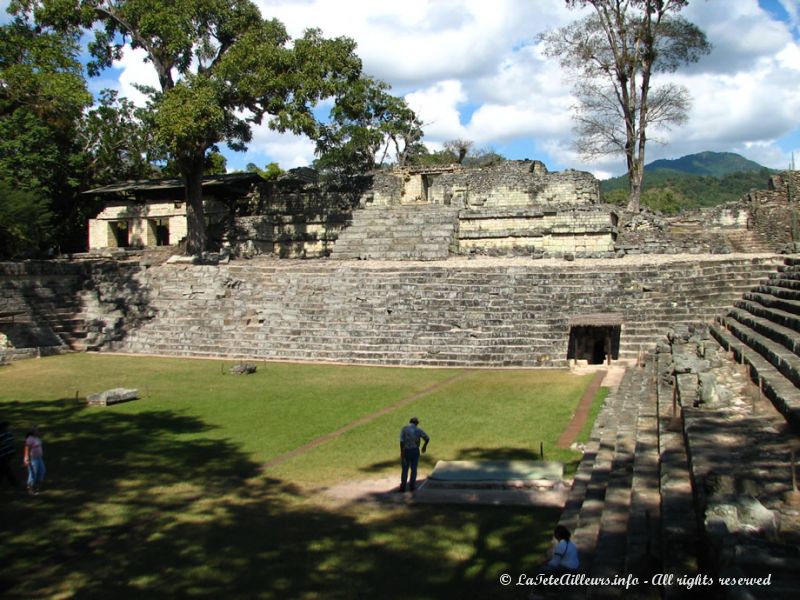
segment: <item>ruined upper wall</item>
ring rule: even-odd
[[[367,199],[378,205],[388,205],[422,203],[453,205],[466,208],[494,208],[532,206],[587,205],[599,203],[599,182],[589,173],[570,170],[562,172],[550,173],[541,161],[506,161],[497,165],[478,168],[465,168],[458,165],[433,168],[402,168],[376,174],[371,194]]]

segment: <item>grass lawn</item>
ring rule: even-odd
[[[20,443],[28,423],[41,423],[48,474],[44,493],[34,498],[0,487],[2,542],[0,549],[0,593],[10,597],[106,598],[175,597],[286,598],[525,598],[530,590],[499,585],[499,574],[531,573],[547,545],[559,511],[521,508],[357,504],[341,506],[327,501],[317,488],[331,483],[398,473],[397,434],[413,413],[433,439],[420,469],[424,476],[437,460],[469,458],[537,458],[541,442],[547,460],[563,460],[574,470],[578,454],[553,448],[592,376],[576,377],[562,371],[396,369],[267,363],[251,376],[226,375],[230,362],[82,354],[19,362],[0,370],[0,418],[10,420]],[[137,387],[144,399],[107,408],[87,408],[79,398],[112,387]],[[266,470],[264,464],[363,417],[402,402],[406,404]]]

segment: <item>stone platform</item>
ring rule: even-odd
[[[512,460],[508,461],[438,461],[427,481],[427,488],[519,488],[523,487],[534,488],[552,488],[554,484],[561,482],[563,475],[563,464],[553,461],[533,461]]]

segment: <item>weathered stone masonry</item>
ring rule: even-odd
[[[194,356],[220,356],[383,364],[447,366],[564,366],[567,356],[571,319],[578,315],[612,311],[623,315],[618,356],[634,357],[673,324],[690,319],[710,320],[743,292],[775,269],[774,258],[753,257],[723,260],[680,262],[637,266],[620,261],[614,265],[541,266],[517,264],[502,266],[471,266],[463,259],[458,266],[431,266],[407,263],[389,267],[331,263],[277,264],[269,261],[212,266],[163,265],[141,273],[141,284],[147,292],[149,318],[129,329],[124,337],[103,347],[133,352]]]
[[[136,262],[102,261],[27,261],[19,263],[0,263],[0,355],[13,359],[101,347],[111,341],[121,339],[127,330],[153,315],[149,307],[148,293],[138,278],[145,270]]]

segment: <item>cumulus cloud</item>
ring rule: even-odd
[[[775,20],[759,6],[757,0],[740,0],[733,2],[726,2],[722,11],[720,4],[712,2],[693,2],[681,13],[705,32],[713,47],[711,53],[694,66],[687,68],[688,71],[731,73],[748,70],[756,66],[760,58],[773,56],[794,41],[786,23]]]
[[[452,139],[465,137],[466,131],[460,121],[459,105],[464,103],[467,99],[461,82],[454,80],[446,80],[421,90],[407,94],[404,99],[421,120],[427,135],[433,140],[444,141]]]
[[[113,66],[121,71],[119,78],[119,92],[138,106],[144,106],[148,98],[138,90],[137,86],[146,86],[159,89],[158,76],[155,69],[151,63],[146,61],[146,52],[142,49],[132,49],[128,47],[124,50],[121,60],[115,62]]]
[[[567,10],[563,1],[495,0],[408,0],[402,3],[373,0],[352,0],[345,5],[321,0],[257,0],[264,17],[282,20],[291,36],[299,36],[308,27],[320,27],[326,36],[348,35],[356,41],[366,72],[389,82],[425,122],[426,143],[435,148],[448,139],[466,138],[481,146],[502,145],[537,149],[551,169],[571,167],[618,174],[625,167],[619,156],[586,163],[574,153],[571,85],[555,60],[543,57],[535,36],[545,29],[561,26],[581,16],[580,12]],[[688,86],[694,100],[688,125],[659,135],[667,145],[649,144],[647,158],[671,157],[702,150],[731,150],[763,157],[769,167],[787,163],[788,152],[800,144],[800,105],[796,92],[800,87],[800,47],[798,27],[800,9],[794,0],[780,0],[790,21],[780,20],[763,9],[756,0],[733,0],[729,2],[691,2],[683,14],[707,33],[714,50],[698,63],[671,76],[660,76],[660,81],[677,81]],[[313,143],[306,139],[280,135],[260,126],[249,148],[255,157],[267,154],[286,168],[313,161]],[[145,100],[132,84],[156,85],[155,72],[140,52],[127,51],[119,64],[119,90],[139,104]]]
[[[562,2],[531,3],[527,0],[410,0],[401,3],[369,0],[350,0],[345,11],[339,3],[318,0],[257,0],[263,15],[280,19],[294,37],[309,27],[319,27],[328,36],[345,35],[355,39],[367,73],[398,85],[425,84],[446,79],[465,79],[490,74],[507,51],[531,38],[548,24],[565,22],[568,13]]]
[[[310,139],[304,136],[287,133],[281,133],[269,128],[266,123],[253,128],[253,137],[249,147],[248,155],[253,154],[263,156],[265,160],[252,159],[245,162],[254,162],[262,168],[267,162],[277,162],[284,170],[308,165],[313,161],[315,145]]]

